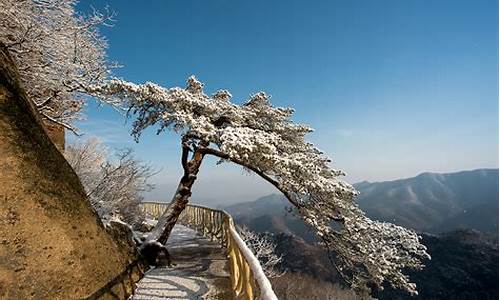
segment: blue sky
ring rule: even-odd
[[[133,1],[109,1],[83,1],[78,5],[79,11],[87,11],[91,5],[99,9],[107,5],[117,13],[115,27],[102,30],[110,43],[109,58],[123,65],[114,75],[138,83],[152,81],[167,87],[184,86],[186,77],[193,74],[203,81],[208,92],[223,88],[230,90],[236,102],[244,101],[250,93],[262,90],[271,94],[274,105],[295,107],[295,120],[309,124],[317,130],[309,138],[334,159],[334,166],[346,170],[348,182],[388,180],[416,175],[422,172],[444,172],[498,166],[498,1],[425,1],[421,0],[369,1],[237,1],[233,0]],[[155,179],[157,189],[145,197],[150,200],[166,200],[170,198],[180,176],[178,136],[172,133],[160,136],[148,133],[136,145],[127,133],[130,128],[118,114],[109,108],[88,104],[87,121],[79,123],[86,136],[99,136],[110,148],[128,146],[135,149],[138,157],[162,169]],[[200,202],[214,204],[226,201],[247,201],[272,192],[272,188],[257,178],[243,175],[239,168],[215,166],[212,160],[204,164],[193,197]]]

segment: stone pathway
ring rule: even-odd
[[[186,299],[231,299],[231,292],[227,261],[223,248],[216,242],[214,242],[202,236],[195,231],[183,225],[176,225],[174,228],[167,244],[173,263],[177,265],[170,268],[166,267],[160,267],[152,269],[146,273],[144,277],[138,284],[133,300]]]

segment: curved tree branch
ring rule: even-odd
[[[220,158],[225,159],[242,166],[252,171],[277,188],[280,192],[284,194],[285,196],[295,207],[299,208],[302,206],[298,202],[293,199],[289,192],[282,188],[278,182],[265,173],[259,169],[244,162],[240,160],[233,158],[226,154],[218,150],[211,148],[206,148],[206,147],[199,150],[204,154],[207,154],[215,156]]]

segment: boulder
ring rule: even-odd
[[[112,236],[116,243],[120,245],[124,251],[127,251],[130,257],[138,257],[138,251],[134,239],[134,235],[132,230],[130,226],[126,223],[120,220],[112,219],[107,223],[105,227],[107,232]]]
[[[147,218],[143,220],[138,227],[138,231],[146,233],[151,231],[157,224],[158,223],[157,220]]]

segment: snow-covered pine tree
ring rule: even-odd
[[[153,83],[138,85],[120,80],[112,80],[105,84],[91,87],[87,92],[112,102],[121,101],[135,118],[132,133],[137,140],[143,130],[156,125],[159,134],[166,130],[171,130],[181,135],[181,161],[184,173],[169,207],[161,217],[150,238],[165,243],[180,214],[188,203],[192,188],[204,157],[209,154],[225,161],[235,163],[255,173],[281,191],[306,223],[313,228],[326,247],[336,253],[336,266],[356,290],[365,290],[374,285],[380,288],[385,280],[395,287],[406,289],[409,293],[416,293],[416,287],[401,270],[408,268],[422,268],[422,258],[429,257],[416,232],[389,223],[374,221],[365,216],[355,203],[356,191],[351,185],[342,180],[343,172],[330,167],[331,160],[304,137],[313,130],[309,127],[292,121],[292,108],[272,107],[267,94],[260,92],[252,95],[247,101],[240,105],[230,102],[231,94],[225,90],[220,90],[210,96],[204,93],[202,83],[192,76],[187,79],[187,87],[164,88]]]

